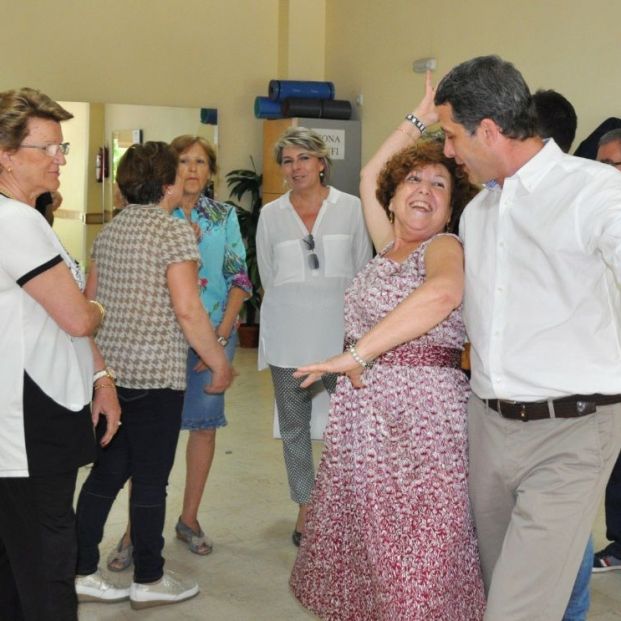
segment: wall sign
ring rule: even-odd
[[[329,150],[329,155],[332,160],[345,160],[345,130],[335,129],[330,129],[314,128],[324,141]]]

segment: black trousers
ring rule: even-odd
[[[77,470],[63,474],[35,476],[28,478],[0,478],[0,621],[77,621],[77,603],[74,584],[76,556],[75,522],[73,508],[73,500]]]
[[[612,542],[608,549],[616,557],[621,558],[621,453],[616,462],[607,485],[605,495],[605,507],[606,525],[607,529],[606,534],[607,539]]]
[[[99,447],[98,458],[81,490],[77,506],[77,524],[78,552],[77,575],[87,575],[96,571],[99,560],[99,547],[108,515],[115,498],[128,479],[132,479],[130,502],[131,536],[134,547],[134,581],[140,583],[154,582],[162,577],[164,562],[162,555],[164,540],[162,534],[164,525],[168,477],[173,465],[180,428],[184,393],[178,390],[164,389],[130,389],[119,387],[118,392],[123,414],[123,424],[109,445],[104,448]],[[99,425],[97,429],[98,438],[104,432],[104,425]]]

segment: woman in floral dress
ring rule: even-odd
[[[380,253],[357,275],[345,296],[346,353],[299,370],[309,384],[323,372],[342,372],[349,376],[340,378],[332,402],[324,450],[308,512],[306,531],[291,577],[291,587],[301,603],[327,621],[477,621],[483,618],[484,600],[475,535],[470,515],[467,486],[466,405],[469,385],[458,365],[465,335],[460,314],[463,285],[463,252],[458,238],[443,231],[450,230],[466,203],[477,192],[454,162],[444,157],[439,140],[422,140],[412,146],[427,124],[434,121],[433,90],[428,80],[427,93],[412,118],[401,123],[362,172],[361,193],[370,233]]]

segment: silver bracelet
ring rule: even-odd
[[[353,344],[348,347],[349,354],[351,354],[355,362],[360,366],[365,369],[369,369],[373,366],[373,362],[368,362],[363,359],[358,352],[354,344]]]
[[[412,113],[405,115],[405,120],[409,121],[411,123],[419,130],[422,135],[426,130],[427,129],[424,123],[417,117],[413,114]]]

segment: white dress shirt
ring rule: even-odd
[[[466,284],[464,302],[464,319],[471,344],[472,388],[479,397],[531,401],[575,394],[621,394],[621,198],[621,174],[609,166],[564,154],[551,139],[543,149],[500,186],[485,188],[467,207],[460,222],[460,232],[465,248]]]
[[[311,269],[308,257],[310,252],[302,239],[308,235],[307,229],[291,204],[288,193],[262,208],[257,230],[257,259],[263,287],[265,292],[261,307],[259,350],[259,370],[269,365],[289,368],[322,360],[343,351],[344,326],[343,319],[344,292],[354,276],[371,259],[371,245],[365,226],[359,198],[330,187],[328,196],[322,204],[312,230],[320,268]]]

